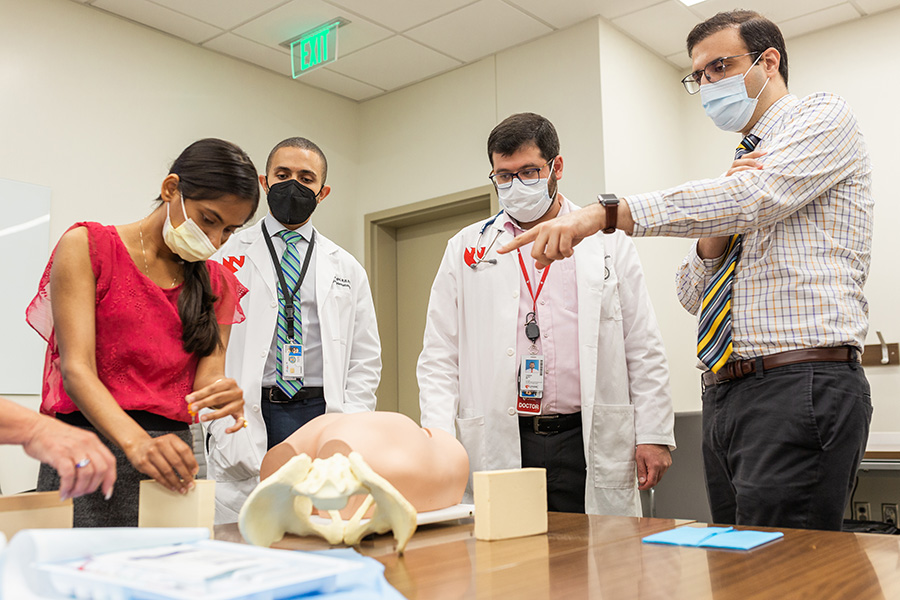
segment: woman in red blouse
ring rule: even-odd
[[[234,418],[229,434],[243,427],[243,393],[234,380],[224,377],[225,350],[232,324],[244,320],[239,301],[247,290],[219,263],[207,260],[228,237],[252,217],[259,203],[257,171],[243,150],[223,140],[203,139],[184,149],[163,181],[156,209],[138,222],[120,226],[104,226],[97,223],[77,223],[62,236],[45,271],[38,294],[27,309],[28,322],[48,341],[42,396],[42,411],[70,424],[100,432],[117,458],[118,476],[114,492],[104,497],[99,491],[75,500],[75,526],[137,526],[139,480],[151,478],[172,490],[187,494],[198,468],[191,446],[190,422],[205,408],[200,420]],[[85,448],[84,457],[75,463],[78,478],[100,478],[92,463],[101,461]],[[58,472],[44,463],[40,470],[38,490],[58,489]]]

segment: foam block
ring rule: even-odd
[[[195,487],[185,495],[171,491],[151,479],[140,482],[139,509],[139,527],[207,527],[212,532],[214,524],[215,508],[215,480],[195,480]]]
[[[0,530],[9,540],[18,530],[36,528],[71,528],[73,524],[73,504],[71,499],[59,501],[59,491],[35,492],[4,496],[0,496]]]
[[[481,471],[473,473],[473,480],[475,507],[475,538],[481,540],[498,540],[546,533],[548,528],[546,480],[546,470],[541,467],[492,471]]]

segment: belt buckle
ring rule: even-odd
[[[277,386],[273,386],[270,388],[268,388],[267,394],[267,398],[268,402],[276,404],[285,404],[290,403],[293,399],[283,400],[279,400],[275,398],[280,390]]]
[[[540,416],[533,416],[533,432],[538,435],[548,435],[548,432],[542,432],[539,428],[542,417]]]

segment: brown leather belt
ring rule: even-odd
[[[762,357],[762,365],[764,371],[775,368],[799,363],[814,362],[860,362],[860,353],[853,345],[833,348],[820,348],[793,350],[769,355]],[[717,384],[742,378],[756,372],[757,358],[741,359],[727,363],[717,372],[707,371],[702,374],[702,379],[704,386],[709,387]]]

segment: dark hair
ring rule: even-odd
[[[259,185],[256,168],[245,152],[230,142],[213,138],[207,138],[195,142],[186,148],[172,164],[169,173],[179,175],[179,188],[184,197],[194,200],[216,200],[227,194],[231,194],[252,204],[251,215],[255,213],[259,203]],[[221,344],[220,333],[214,305],[217,299],[211,288],[208,268],[204,261],[184,263],[184,285],[178,300],[178,308],[183,330],[182,341],[184,350],[189,353],[195,353],[202,357],[212,354]]]
[[[533,113],[518,113],[507,117],[492,130],[488,138],[487,145],[488,158],[493,166],[493,153],[503,156],[510,156],[524,146],[533,145],[539,149],[543,159],[550,161],[559,154],[559,141],[557,133],[552,123],[543,116]]]
[[[327,160],[322,150],[313,142],[306,138],[300,137],[291,137],[279,142],[269,153],[266,163],[266,175],[268,174],[274,155],[279,149],[287,147],[292,147],[310,151],[315,153],[321,158],[323,166],[322,177],[323,186],[327,177]]]
[[[783,35],[775,23],[756,12],[743,10],[736,10],[728,12],[721,12],[694,27],[687,37],[686,43],[689,56],[691,56],[694,46],[711,35],[725,29],[737,27],[740,35],[749,52],[761,53],[770,48],[776,49],[780,54],[779,72],[786,86],[788,82],[788,58]]]

